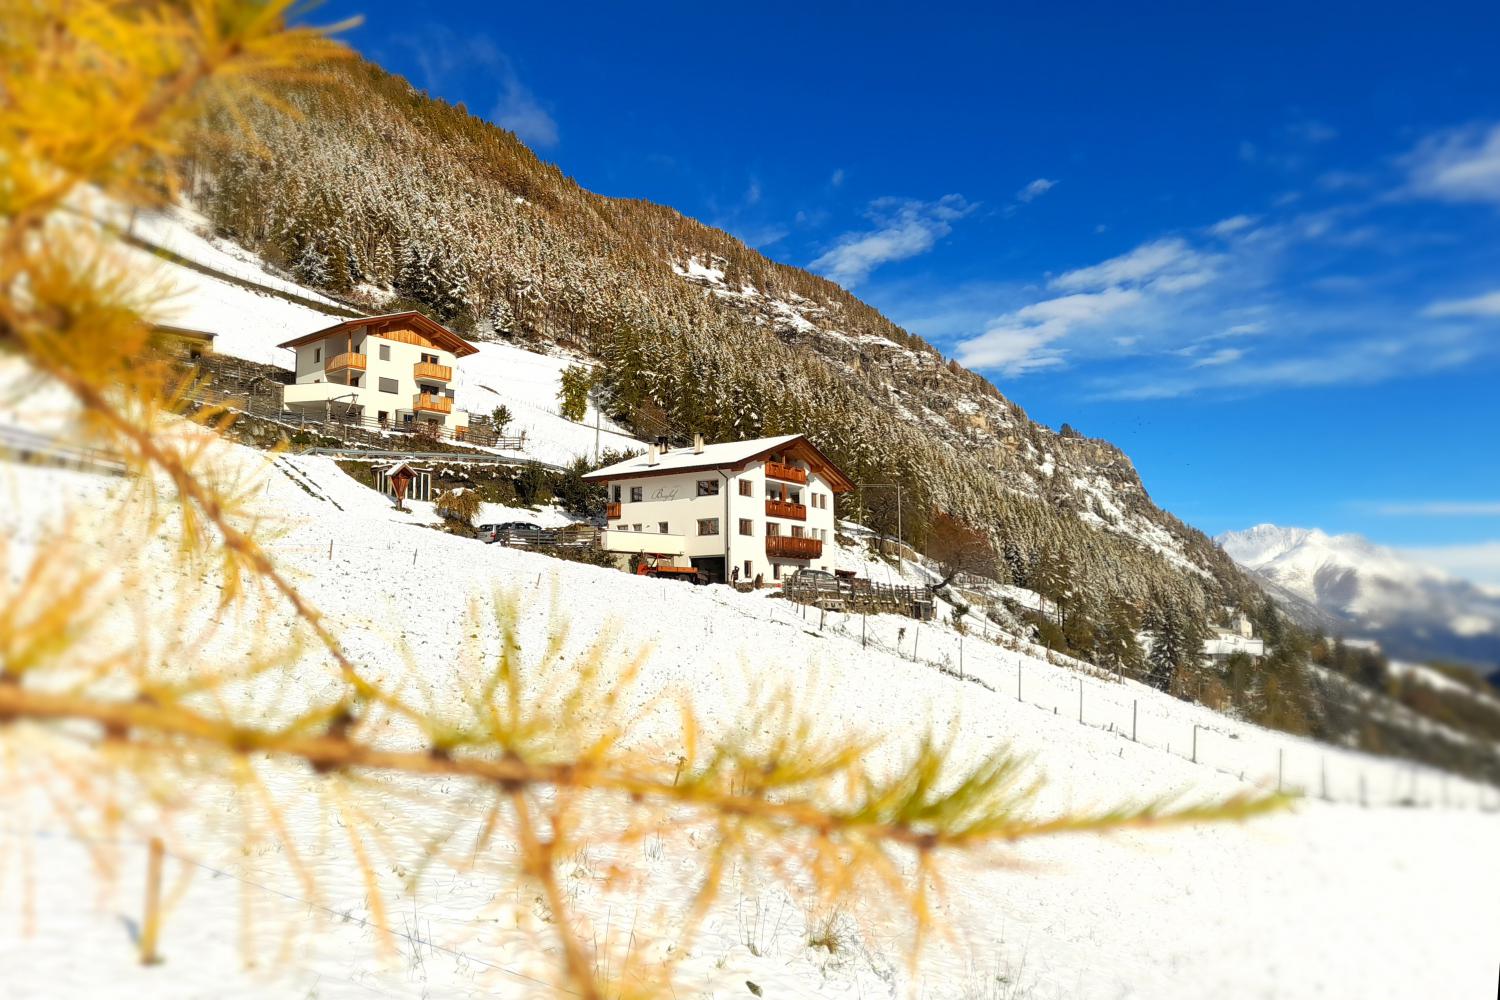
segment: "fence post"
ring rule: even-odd
[[[912,661],[917,662],[917,650],[920,633],[920,629],[919,626],[914,629],[913,646]]]
[[[1193,725],[1192,740],[1192,745],[1191,758],[1192,762],[1196,763],[1197,736],[1199,727],[1196,723]]]
[[[331,561],[333,554],[333,541],[334,540],[330,539],[329,544],[328,559]]]
[[[861,639],[863,648],[867,647],[867,623],[868,615],[861,615],[862,629]]]
[[[964,678],[964,638],[963,633],[960,633],[959,642],[959,676],[962,681]]]
[[[1132,706],[1132,723],[1131,738],[1132,742],[1137,742],[1137,718],[1138,700],[1133,699]]]
[[[1019,703],[1022,699],[1022,671],[1023,663],[1022,659],[1018,655],[1017,666],[1017,691],[1016,698]]]
[[[1366,779],[1364,772],[1361,770],[1359,781],[1360,803],[1363,808],[1368,806],[1367,798]]]
[[[1326,766],[1326,756],[1320,759],[1320,789],[1321,797],[1326,801],[1330,801],[1329,797]]]
[[[1079,704],[1078,723],[1083,724],[1084,698],[1084,683],[1081,677],[1079,679]]]
[[[160,961],[157,950],[160,922],[160,888],[164,847],[160,837],[154,837],[149,841],[144,910],[139,936],[140,960],[141,965],[153,965]]]
[[[1284,748],[1278,748],[1277,792],[1278,794],[1282,794],[1283,786]]]

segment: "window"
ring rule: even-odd
[[[743,578],[750,579],[752,572],[752,564],[750,560],[745,560],[743,564]]]
[[[636,486],[630,488],[630,502],[641,502],[643,499],[643,487]]]
[[[781,580],[781,564],[774,562],[772,563],[773,579],[777,580]]]
[[[421,361],[425,363],[434,364],[438,364],[438,356],[434,354],[422,353],[421,356]]]
[[[621,503],[622,489],[621,485],[614,485],[610,488],[612,489],[611,498],[614,503]]]
[[[321,353],[321,347],[316,347],[314,351],[314,358],[313,356],[314,363],[321,363],[322,358]]]
[[[768,521],[766,525],[766,530],[767,536],[779,536],[780,532],[780,525],[775,522]]]
[[[378,356],[380,361],[389,361],[391,358],[391,350],[390,345],[383,344],[379,346]]]
[[[793,525],[791,528],[791,533],[792,537],[804,537],[804,528],[800,525]]]
[[[739,482],[739,495],[749,497],[753,496],[753,484],[750,480],[742,479]]]
[[[394,394],[398,392],[398,383],[397,379],[381,377],[379,380],[379,391],[383,393],[389,393]]]
[[[749,536],[753,534],[753,525],[751,519],[741,518],[739,521],[739,534],[745,536]]]
[[[632,531],[638,533],[642,531],[643,525],[638,523],[632,525]]]
[[[697,497],[717,496],[720,492],[720,480],[715,479],[711,480],[703,480],[697,481]]]
[[[659,534],[669,534],[669,526],[668,522],[658,522]]]
[[[383,425],[387,424],[389,420],[389,411],[378,411],[378,422]]]
[[[713,536],[719,534],[719,518],[707,518],[705,519],[699,519],[697,523],[699,536]]]

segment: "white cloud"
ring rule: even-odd
[[[1025,185],[1016,195],[1017,199],[1025,203],[1031,202],[1057,185],[1058,181],[1045,178],[1037,178]]]
[[[1402,161],[1408,172],[1408,190],[1414,194],[1454,202],[1500,202],[1500,123],[1485,127],[1473,127],[1449,130],[1426,137]]]
[[[1400,548],[1400,552],[1419,564],[1434,566],[1461,578],[1492,587],[1500,587],[1500,539],[1445,546]]]
[[[841,187],[846,177],[844,168],[836,168],[833,172],[830,178],[829,184],[834,187]]]
[[[1240,214],[1222,220],[1209,227],[1208,231],[1215,236],[1226,237],[1234,234],[1252,226],[1258,221],[1258,217]]]
[[[1393,516],[1449,517],[1500,517],[1500,500],[1495,501],[1439,501],[1393,502],[1380,503],[1371,505],[1376,513]]]
[[[1423,310],[1422,315],[1435,318],[1456,317],[1480,318],[1500,317],[1500,290],[1464,299],[1444,300],[1434,302]]]
[[[1221,331],[1209,334],[1202,338],[1204,342],[1219,340],[1256,336],[1267,332],[1267,324],[1257,321],[1234,324]]]
[[[1111,288],[1103,291],[1072,294],[1038,302],[1006,314],[992,321],[984,332],[959,344],[957,357],[962,364],[978,368],[997,369],[1011,376],[1063,364],[1063,351],[1051,346],[1079,327],[1093,326],[1140,303],[1144,295],[1137,289]]]
[[[1244,357],[1246,351],[1236,348],[1224,348],[1193,362],[1193,368],[1213,367],[1230,364]]]
[[[1099,289],[1122,285],[1140,285],[1171,293],[1199,286],[1212,278],[1212,270],[1217,258],[1194,250],[1181,238],[1172,237],[1143,244],[1124,254],[1094,265],[1066,272],[1050,281],[1050,287],[1066,291]]]
[[[491,120],[515,133],[518,138],[531,145],[546,148],[556,146],[559,140],[558,124],[524,85],[512,75],[504,80],[502,92],[490,115]]]
[[[951,194],[933,202],[909,199],[883,198],[872,203],[867,216],[876,224],[875,230],[843,234],[834,247],[810,263],[810,268],[847,286],[858,285],[879,265],[913,257],[929,251],[942,238],[951,232],[953,222],[969,214],[978,205],[967,202],[961,195]]]
[[[558,124],[550,113],[520,80],[510,59],[488,36],[482,33],[460,36],[444,26],[430,24],[397,39],[397,44],[409,47],[413,53],[427,89],[440,92],[457,74],[470,73],[479,68],[500,81],[500,91],[488,116],[489,120],[513,132],[524,142],[537,147],[551,148],[559,142]]]

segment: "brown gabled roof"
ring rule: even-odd
[[[703,453],[695,453],[692,448],[673,449],[659,453],[657,465],[647,466],[645,455],[639,455],[586,474],[582,478],[588,481],[607,481],[615,479],[642,478],[727,468],[738,470],[775,452],[792,452],[804,459],[828,480],[833,493],[850,492],[856,486],[836,465],[803,435],[795,434],[735,442],[725,442],[707,445]]]
[[[371,326],[371,332],[378,335],[377,327],[398,321],[408,322],[440,347],[450,351],[458,358],[478,353],[477,347],[450,330],[420,312],[414,310],[397,313],[351,319],[279,344],[280,348],[293,348],[302,344],[327,337],[351,328]]]

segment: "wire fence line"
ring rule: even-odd
[[[925,651],[919,622],[902,628],[894,644],[864,624],[855,631],[848,620],[860,616],[805,607],[788,624],[843,636],[877,652],[928,666],[959,681],[976,684],[1044,712],[1115,737],[1128,744],[1171,755],[1241,781],[1335,804],[1500,811],[1500,788],[1424,764],[1388,758],[1349,761],[1350,749],[1330,745],[1325,751],[1272,734],[1275,747],[1249,747],[1232,728],[1251,725],[1215,713],[1213,720],[1195,721],[1163,710],[1157,698],[1141,698],[1148,692],[1130,693],[1126,681],[1097,668],[1087,671],[1071,670],[1077,696],[1058,690],[1060,678],[1038,672],[1032,684],[1041,684],[1052,697],[1042,702],[1028,686],[1027,654],[1012,649],[1013,663],[1004,655],[981,665],[964,656],[965,638],[992,647],[1000,644],[974,636],[951,637],[930,628]],[[908,647],[903,649],[900,636],[910,627]],[[1206,715],[1213,710],[1193,706]]]

